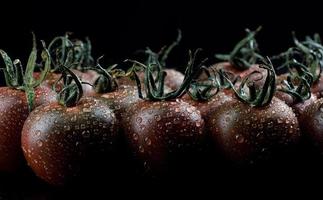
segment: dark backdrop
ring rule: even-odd
[[[187,56],[187,49],[204,48],[204,56],[212,56],[217,52],[226,52],[232,49],[233,45],[244,36],[244,28],[254,29],[262,24],[263,28],[258,38],[263,55],[268,55],[285,50],[291,43],[291,31],[295,30],[300,38],[316,32],[323,34],[321,6],[309,1],[296,3],[292,1],[283,3],[283,1],[234,1],[230,0],[209,2],[210,1],[150,1],[146,0],[128,1],[124,0],[112,1],[93,0],[85,1],[64,1],[60,0],[52,1],[39,1],[31,0],[26,3],[15,1],[1,2],[0,9],[0,48],[5,50],[14,58],[21,58],[25,63],[31,48],[31,31],[35,32],[38,39],[43,39],[48,42],[52,37],[69,31],[74,32],[75,36],[82,38],[88,35],[92,41],[95,56],[105,55],[105,63],[120,62],[126,58],[132,57],[134,51],[149,46],[156,51],[162,46],[171,42],[177,35],[176,29],[180,28],[183,32],[183,39],[180,47],[175,50],[169,61],[173,66],[179,66],[184,63]],[[271,192],[293,186],[293,191],[310,183],[315,179],[319,180],[323,173],[318,173],[319,169],[312,171],[312,163],[303,162],[301,166],[290,166],[291,172],[287,174],[283,171],[258,171],[253,174],[242,169],[237,170],[230,168],[226,171],[219,171],[220,179],[215,177],[207,191],[215,191],[214,185],[219,188],[234,189],[233,194],[239,187],[247,191],[262,190]],[[42,190],[43,187],[38,181],[33,191]],[[195,186],[208,185],[207,183],[195,182],[190,185]],[[8,194],[19,193],[20,189],[15,189]],[[22,181],[21,187],[30,183],[27,181]],[[300,177],[307,178],[305,183],[299,180]],[[268,180],[275,181],[273,185],[265,182]],[[259,178],[250,179],[249,174]],[[279,173],[271,177],[270,173]],[[0,184],[7,186],[6,182]]]
[[[187,49],[194,49],[200,47],[205,50],[205,55],[212,56],[216,52],[228,52],[237,41],[243,37],[245,28],[254,29],[262,24],[263,29],[258,38],[263,55],[276,53],[287,48],[291,41],[291,31],[296,30],[299,37],[316,32],[323,32],[320,7],[308,1],[300,3],[282,3],[282,1],[260,1],[262,2],[228,0],[224,1],[156,1],[141,0],[129,1],[124,0],[108,1],[93,0],[89,1],[65,1],[59,0],[50,2],[30,0],[27,4],[13,1],[1,4],[0,11],[1,20],[0,47],[10,53],[13,57],[26,58],[31,48],[31,31],[35,32],[38,38],[49,42],[52,37],[69,31],[74,32],[76,37],[81,37],[89,36],[93,42],[94,53],[98,56],[104,54],[108,62],[119,62],[132,55],[135,50],[149,46],[156,50],[172,41],[176,36],[176,29],[180,28],[183,32],[182,44],[170,59],[170,63],[178,65],[185,61]]]

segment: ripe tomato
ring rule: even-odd
[[[21,141],[24,154],[28,164],[39,177],[51,184],[58,185],[64,185],[81,174],[80,170],[85,166],[96,165],[100,165],[107,159],[109,159],[115,150],[114,146],[116,141],[119,129],[119,124],[113,110],[109,107],[109,103],[103,98],[82,97],[82,84],[78,77],[69,69],[65,67],[65,70],[70,74],[74,81],[67,83],[59,94],[59,98],[57,102],[50,103],[50,104],[38,107],[30,114],[25,123],[23,128]]]
[[[39,85],[46,75],[49,69],[50,61],[49,55],[46,49],[43,52],[43,62],[45,62],[45,66],[39,80],[35,80],[32,75],[36,62],[36,57],[37,53],[35,40],[34,36],[34,46],[28,61],[25,74],[23,75],[22,66],[19,60],[12,61],[8,55],[1,49],[0,52],[6,66],[3,70],[6,79],[7,87],[0,87],[0,113],[1,117],[0,124],[0,171],[14,171],[21,166],[23,156],[21,150],[21,141],[20,143],[21,132],[24,123],[28,115],[30,110],[40,105],[49,103],[56,100],[56,93],[46,87],[39,86]]]

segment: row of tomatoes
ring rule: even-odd
[[[5,73],[8,87],[0,87],[0,152],[0,171],[12,171],[19,167],[24,158],[37,176],[52,184],[63,184],[81,173],[83,163],[98,155],[100,160],[107,160],[118,151],[121,143],[126,143],[130,153],[147,172],[162,173],[170,161],[186,154],[190,155],[205,149],[211,141],[221,153],[231,160],[241,163],[249,163],[266,158],[277,149],[281,150],[298,143],[302,133],[312,137],[317,144],[322,144],[321,132],[323,100],[318,96],[313,94],[304,101],[297,101],[287,93],[276,91],[276,80],[284,76],[276,76],[273,66],[252,65],[247,69],[236,70],[233,62],[218,63],[206,70],[223,69],[233,72],[244,80],[247,76],[255,85],[260,81],[262,86],[253,91],[249,85],[249,92],[243,92],[243,81],[238,83],[239,91],[226,76],[222,77],[231,84],[231,88],[222,90],[205,101],[196,100],[196,93],[190,87],[193,82],[192,62],[189,62],[189,70],[184,74],[172,69],[161,70],[153,73],[154,68],[144,65],[144,72],[135,73],[133,81],[127,75],[116,77],[109,76],[109,71],[104,71],[106,80],[97,71],[72,69],[62,66],[61,72],[49,72],[45,70],[39,73],[31,71],[36,64],[35,47],[28,61],[25,77],[19,85],[21,78],[16,78],[10,74],[19,71],[12,66],[18,66],[18,61],[12,62],[5,52],[1,52],[7,66]],[[44,68],[48,67],[53,60],[46,48],[42,57]],[[100,83],[110,88],[109,92],[102,92]],[[35,77],[41,77],[39,84],[32,84]],[[141,98],[141,89],[138,85],[143,86],[145,98]],[[320,86],[311,89],[320,95]],[[262,77],[250,78],[252,73]],[[202,75],[194,81],[204,79]],[[113,89],[112,85],[118,85]]]

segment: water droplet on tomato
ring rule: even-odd
[[[320,112],[323,112],[323,106],[320,106]]]
[[[190,107],[187,107],[186,110],[188,113],[192,113],[193,111],[194,110]]]
[[[143,122],[142,121],[142,119],[143,118],[140,117],[136,118],[136,122],[139,123]]]
[[[81,129],[85,129],[86,127],[86,125],[85,124],[81,124],[80,128],[81,126]]]
[[[235,136],[235,138],[239,144],[244,143],[245,140],[243,136],[239,134]]]
[[[139,137],[138,138],[138,134],[134,133],[133,135],[133,139],[136,141],[137,141]]]
[[[139,146],[139,151],[140,153],[144,153],[144,149],[142,145]]]
[[[39,130],[37,130],[35,134],[38,138],[41,134],[41,131]]]
[[[201,126],[201,122],[199,121],[197,122],[196,123],[196,127],[200,127]]]
[[[71,129],[69,125],[64,125],[64,130],[68,130],[67,131]]]
[[[87,113],[85,112],[91,112],[91,108],[87,107],[85,107],[83,108],[83,112]]]
[[[152,142],[151,141],[147,136],[145,139],[146,144],[149,146],[150,146]]]
[[[43,146],[43,142],[40,140],[39,140],[36,142],[38,147],[42,147]]]
[[[71,122],[75,122],[77,120],[77,116],[75,115],[71,118]]]
[[[80,134],[84,135],[82,136],[86,138],[90,137],[90,132],[88,131],[84,131]]]

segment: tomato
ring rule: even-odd
[[[204,120],[208,121],[207,120],[211,113],[216,112],[217,109],[224,104],[232,100],[233,100],[233,98],[232,94],[229,94],[224,91],[220,91],[211,98],[209,100],[205,101],[198,100],[194,100],[188,95],[184,95],[182,99],[186,102],[190,103],[192,105],[197,108],[200,112]]]
[[[25,92],[18,90],[6,87],[0,87],[0,111],[1,115],[0,128],[0,146],[1,146],[0,150],[1,154],[0,159],[0,171],[15,171],[21,164],[23,160],[21,149],[20,150],[21,145],[20,140],[22,127],[29,113],[28,108],[28,104]],[[56,93],[54,93],[46,87],[39,87],[35,89],[36,96],[34,102],[34,106],[36,107],[56,100]]]
[[[275,73],[273,67],[264,67],[267,71],[267,75],[262,89],[257,91],[247,93],[243,91],[234,89],[238,99],[224,104],[214,112],[210,114],[208,122],[206,125],[209,129],[214,141],[219,149],[228,159],[241,164],[252,163],[272,157],[276,153],[285,148],[297,143],[300,135],[298,121],[295,114],[291,108],[282,101],[273,96],[276,88],[275,79]]]
[[[159,173],[165,172],[170,161],[181,153],[193,151],[197,150],[205,137],[203,133],[204,129],[204,121],[201,116],[199,111],[193,106],[180,100],[178,101],[154,102],[144,101],[136,103],[126,114],[125,133],[135,158],[140,160],[141,167],[147,172],[151,172],[155,175]]]
[[[115,144],[119,125],[114,113],[105,101],[100,99],[96,99],[88,97],[81,100],[74,107],[66,107],[56,102],[36,108],[27,119],[23,129],[21,141],[24,154],[28,164],[36,174],[39,177],[51,184],[60,185],[65,184],[75,176],[79,175],[83,163],[89,162],[91,157],[104,153],[114,151],[113,147]],[[102,156],[101,159],[107,159]]]
[[[199,152],[205,139],[204,128],[204,121],[199,111],[193,106],[182,100],[176,98],[183,95],[193,77],[193,71],[195,52],[194,57],[191,55],[191,61],[186,71],[184,80],[182,84],[178,89],[168,93],[163,93],[162,76],[159,74],[164,72],[162,68],[157,68],[157,71],[153,71],[152,65],[143,65],[145,70],[145,79],[148,79],[144,83],[145,90],[144,99],[133,104],[124,114],[123,121],[124,132],[128,146],[136,163],[136,170],[138,168],[149,175],[158,176],[165,174],[165,172],[185,160],[186,156]],[[139,78],[137,78],[138,85],[142,85]],[[140,88],[138,89],[139,95],[143,95]],[[188,156],[189,160],[193,160],[193,157]]]
[[[56,93],[46,87],[38,86],[44,78],[49,69],[50,62],[49,55],[45,48],[43,52],[43,61],[45,62],[45,66],[39,80],[35,80],[32,75],[35,65],[37,52],[34,37],[34,46],[29,58],[26,69],[26,73],[23,75],[22,67],[19,59],[12,62],[9,56],[2,50],[0,50],[1,55],[5,63],[6,67],[3,71],[6,79],[7,87],[0,87],[0,113],[1,117],[0,124],[0,171],[15,171],[21,166],[23,159],[23,155],[21,151],[21,145],[20,138],[23,125],[29,113],[29,111],[38,106],[49,103],[56,100]]]
[[[109,107],[109,103],[103,98],[82,97],[82,87],[81,82],[75,74],[67,68],[65,68],[74,81],[66,84],[60,93],[58,101],[42,106],[36,108],[28,117],[23,127],[21,141],[24,154],[28,164],[36,174],[38,176],[50,184],[59,185],[67,184],[83,174],[80,170],[84,170],[84,166],[99,165],[103,163],[108,159],[112,157],[116,149],[115,148],[117,137],[119,130],[119,123],[113,110]],[[94,166],[90,169],[94,170]]]
[[[314,104],[309,105],[305,111],[300,121],[302,132],[305,134],[306,138],[309,138],[311,143],[318,149],[320,153],[323,151],[323,139],[322,132],[323,128],[322,121],[323,99],[321,98],[317,100],[313,103]]]

